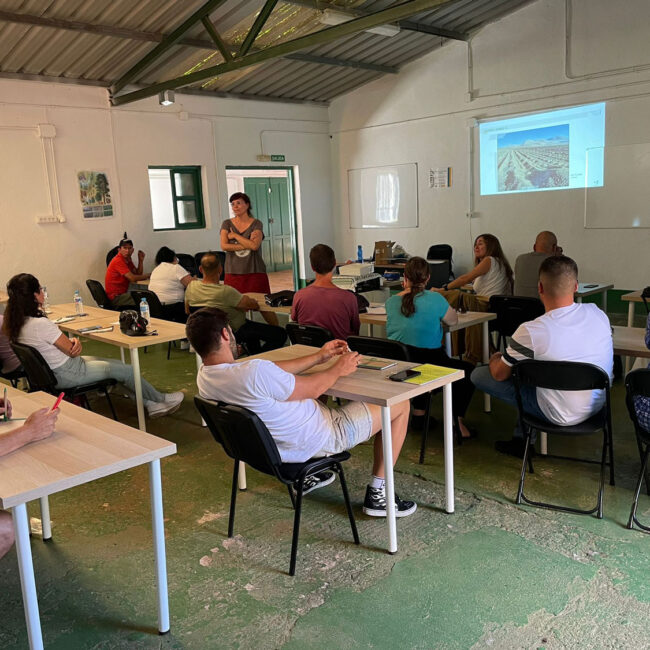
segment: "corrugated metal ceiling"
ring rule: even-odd
[[[108,2],[93,0],[0,0],[0,76],[89,83],[111,86],[168,35],[205,4],[206,0],[112,0]],[[391,37],[361,31],[324,44],[303,48],[300,52],[220,75],[185,87],[193,91],[251,97],[255,99],[279,99],[295,101],[327,102],[386,73],[396,72],[401,66],[438,48],[446,39],[431,32],[443,30],[464,39],[486,24],[526,4],[529,0],[452,0],[433,10],[416,14],[400,22],[401,32]],[[393,0],[348,1],[327,4],[319,0],[279,0],[254,43],[253,50],[259,50],[322,30],[321,9],[330,7],[362,15],[397,6]],[[183,34],[183,38],[132,80],[130,89],[167,81],[223,62],[204,26],[199,22]],[[212,24],[233,52],[239,48],[263,4],[263,0],[226,0],[208,14]]]

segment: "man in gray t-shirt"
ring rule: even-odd
[[[537,236],[533,247],[533,251],[519,256],[516,260],[514,274],[514,296],[538,297],[538,278],[540,265],[546,258],[552,255],[558,255],[562,254],[562,248],[557,245],[557,239],[554,233],[547,231],[542,231]]]

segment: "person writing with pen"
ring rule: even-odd
[[[135,389],[133,367],[116,360],[82,356],[82,345],[78,338],[69,338],[63,334],[56,324],[46,318],[42,308],[44,299],[43,289],[38,280],[33,275],[22,273],[11,278],[7,286],[9,299],[6,307],[3,330],[11,342],[16,342],[35,348],[50,367],[57,381],[57,388],[66,388],[95,382],[103,379],[112,378],[122,383],[133,393]],[[181,406],[184,396],[181,391],[163,394],[142,378],[142,390],[145,407],[150,418],[159,417],[173,413]]]
[[[7,398],[6,393],[0,402],[0,456],[4,456],[26,445],[49,437],[53,434],[59,411],[58,409],[42,408],[35,411],[27,417],[24,423],[19,427],[7,432],[3,432],[1,422],[12,421],[12,406]],[[7,511],[0,511],[0,557],[4,556],[12,547],[14,540],[12,518]]]

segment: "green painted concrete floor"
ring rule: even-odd
[[[467,420],[480,430],[480,438],[455,448],[456,514],[444,514],[443,459],[440,425],[431,434],[425,465],[417,464],[420,434],[410,433],[395,475],[400,495],[417,500],[419,507],[415,515],[398,521],[400,551],[394,557],[385,553],[386,522],[365,517],[360,510],[371,461],[370,445],[358,447],[346,468],[362,544],[353,545],[338,482],[305,498],[296,578],[287,576],[293,512],[285,489],[273,479],[248,470],[248,491],[239,494],[234,539],[226,537],[232,463],[200,424],[191,399],[195,392],[195,357],[178,349],[165,361],[166,346],[157,346],[141,357],[145,376],[161,389],[186,391],[186,403],[173,417],[150,421],[150,431],[177,443],[178,455],[162,461],[172,632],[157,636],[147,468],[128,471],[50,497],[54,542],[45,544],[34,534],[32,545],[45,645],[50,649],[251,648],[650,648],[650,536],[625,529],[639,460],[620,380],[613,389],[616,487],[606,486],[604,520],[513,505],[521,462],[494,452],[493,441],[510,435],[515,412],[495,402],[491,415],[481,412],[482,398],[476,394]],[[584,506],[595,500],[598,468],[547,459],[536,462],[536,472],[527,484],[531,495]],[[0,649],[28,646],[16,560],[13,550],[0,563]],[[135,404],[118,396],[115,403],[123,422],[136,426]],[[553,451],[584,450],[589,441],[572,444],[551,442]],[[86,343],[85,353],[115,356],[114,350]],[[650,520],[650,497],[641,495],[640,514]]]

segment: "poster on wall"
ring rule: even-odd
[[[81,171],[77,173],[78,178],[83,216],[84,219],[91,219],[111,217],[114,216],[113,207],[107,175],[103,172],[87,171]]]

